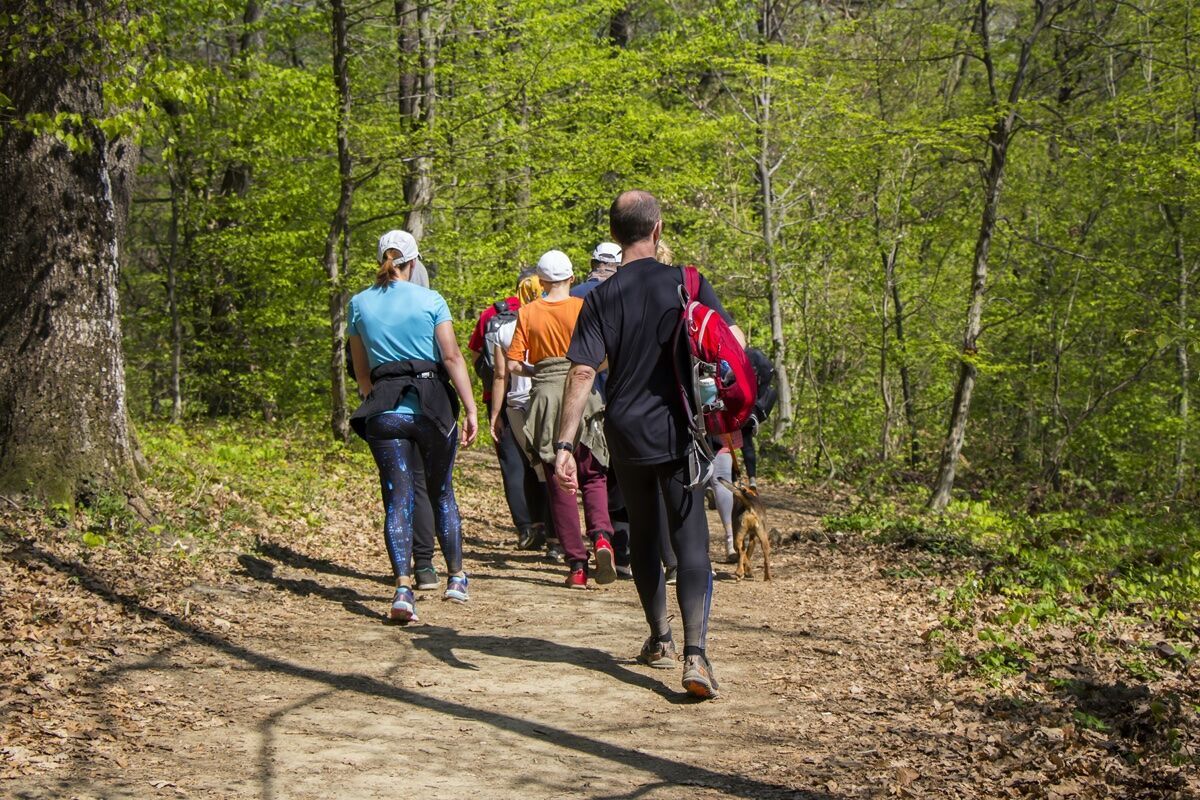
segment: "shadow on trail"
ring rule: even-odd
[[[555,567],[565,570],[564,566],[546,558],[543,551],[523,550],[497,550],[489,548],[471,552],[471,560],[490,566],[503,569],[520,568],[528,569],[538,567]]]
[[[391,586],[393,582],[391,575],[369,574],[346,567],[336,562],[303,554],[283,545],[260,538],[256,543],[256,550],[262,555],[294,568],[369,581]]]
[[[483,654],[531,662],[536,664],[557,663],[593,669],[631,686],[652,691],[674,703],[689,703],[695,701],[684,693],[670,691],[659,680],[627,668],[616,658],[609,653],[595,648],[577,647],[548,640],[519,636],[464,635],[453,629],[441,626],[422,625],[411,628],[413,646],[424,650],[451,667],[475,670],[479,668],[455,655],[454,650],[468,650]]]
[[[18,546],[24,553],[60,573],[78,580],[80,586],[102,600],[118,606],[131,615],[157,620],[169,629],[202,646],[210,648],[262,671],[310,681],[332,689],[400,703],[459,720],[466,718],[536,742],[552,742],[559,747],[587,757],[603,759],[628,768],[655,775],[665,782],[713,788],[732,796],[747,798],[795,798],[799,800],[827,800],[834,796],[821,792],[809,792],[645,753],[568,730],[450,700],[433,697],[361,674],[340,673],[290,662],[230,641],[176,615],[144,604],[138,597],[118,591],[85,565],[48,552],[32,541],[20,538]],[[274,796],[274,787],[264,782],[262,789],[266,797]]]
[[[462,650],[536,663],[558,663],[594,669],[629,685],[653,691],[672,702],[693,702],[686,694],[669,691],[660,681],[627,668],[610,653],[594,648],[575,647],[544,639],[520,636],[464,635],[451,628],[418,623],[405,628],[412,633],[413,646],[426,651],[451,668],[478,671],[480,667],[459,657],[455,651]],[[242,553],[237,558],[246,575],[302,597],[316,596],[341,604],[343,608],[357,615],[386,622],[386,616],[372,610],[359,601],[366,600],[386,604],[388,597],[364,597],[352,589],[341,587],[328,587],[311,579],[286,579],[274,575],[274,564]],[[537,585],[548,585],[545,580],[525,579]],[[509,576],[504,580],[522,579]]]
[[[383,618],[382,614],[366,606],[363,601],[386,603],[391,601],[391,596],[364,596],[352,589],[343,587],[328,587],[312,579],[292,579],[279,577],[274,574],[274,564],[244,553],[236,557],[246,576],[302,597],[314,595],[341,604],[343,608],[353,614],[377,620]]]

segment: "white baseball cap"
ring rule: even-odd
[[[550,250],[541,256],[537,264],[537,274],[542,281],[553,282],[561,281],[573,277],[574,273],[570,258],[560,250]]]
[[[610,242],[602,242],[593,250],[591,260],[603,263],[620,264],[622,257],[622,249],[618,244]]]
[[[385,259],[386,251],[390,249],[397,250],[400,254],[398,261],[401,265],[417,258],[419,254],[416,239],[409,233],[399,229],[389,231],[381,236],[378,243],[377,259],[381,264]]]

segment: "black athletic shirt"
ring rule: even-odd
[[[681,270],[647,257],[621,266],[615,274],[587,294],[566,357],[572,362],[597,369],[607,355],[609,362],[606,395],[605,434],[614,461],[652,465],[684,457],[689,440],[686,415],[680,400],[671,354],[672,343],[681,308],[678,290],[682,282]],[[730,325],[734,323],[702,275],[697,300],[718,312]],[[682,345],[677,349],[681,362],[685,351]]]

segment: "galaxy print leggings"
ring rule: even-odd
[[[383,413],[367,419],[364,435],[379,470],[384,512],[384,536],[394,574],[397,578],[411,575],[414,499],[412,462],[415,448],[419,450],[424,465],[426,482],[435,520],[435,531],[450,575],[462,570],[462,541],[460,516],[452,485],[452,470],[457,448],[457,426],[445,437],[431,418],[403,413]]]

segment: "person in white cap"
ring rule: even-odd
[[[613,275],[621,264],[622,252],[620,245],[612,242],[601,242],[592,252],[590,265],[591,270],[587,278],[571,290],[571,296],[583,298],[593,289],[605,280]]]
[[[533,377],[524,430],[530,460],[543,464],[554,527],[568,563],[567,587],[586,589],[589,574],[588,553],[583,542],[574,490],[564,490],[554,478],[554,463],[558,449],[571,449],[578,467],[585,519],[596,557],[595,582],[602,585],[617,580],[614,554],[611,542],[613,529],[608,510],[606,467],[608,462],[607,449],[600,421],[604,404],[594,388],[588,400],[580,430],[571,442],[555,442],[564,383],[570,364],[565,358],[583,301],[569,294],[574,274],[570,258],[559,250],[549,250],[539,259],[536,272],[545,292],[544,297],[521,307],[507,358],[509,373]]]
[[[384,510],[384,538],[397,582],[388,618],[403,624],[417,619],[412,570],[414,487],[414,455],[419,452],[432,500],[436,531],[450,575],[443,598],[459,602],[468,601],[468,578],[463,571],[461,521],[452,486],[452,471],[458,444],[469,445],[477,434],[477,414],[465,361],[456,339],[448,306],[441,295],[410,281],[418,256],[417,242],[409,233],[393,229],[379,239],[380,264],[374,286],[356,294],[349,303],[347,326],[356,379],[364,399],[350,419],[351,426],[367,443],[378,466]],[[460,432],[457,421],[460,402],[466,413]]]
[[[403,230],[396,229],[387,232],[380,237],[377,250],[377,261],[382,264],[385,260],[388,250],[395,250],[402,255],[407,252],[412,254],[413,264],[406,280],[424,288],[430,288],[429,275],[427,269],[419,257],[418,246],[415,237]]]

